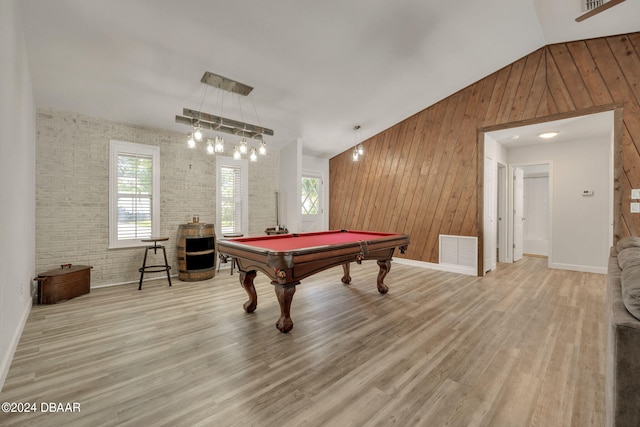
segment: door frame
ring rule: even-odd
[[[511,262],[512,253],[509,249],[508,240],[508,236],[509,218],[507,206],[508,194],[508,165],[498,162],[497,163],[497,195],[496,199],[498,224],[497,229],[497,239],[498,255],[497,262]]]
[[[508,185],[510,185],[508,192],[507,209],[510,225],[507,231],[508,248],[511,248],[509,262],[513,262],[514,236],[514,223],[515,225],[514,214],[513,185],[515,168],[520,168],[528,166],[541,165],[543,164],[548,165],[549,171],[548,206],[549,243],[547,252],[548,254],[548,265],[552,265],[553,255],[552,249],[553,223],[552,219],[553,207],[553,160],[547,160],[545,161],[538,161],[518,163],[509,164],[509,179]],[[524,243],[524,235],[523,237],[523,245]]]
[[[623,115],[624,109],[623,104],[610,104],[564,113],[560,113],[539,118],[479,128],[477,132],[476,168],[477,195],[476,222],[478,228],[477,269],[477,276],[484,276],[484,174],[485,140],[485,133],[537,124],[609,111],[613,111],[613,139],[612,143],[613,159],[613,183],[619,182],[622,175],[622,149]],[[622,190],[620,185],[614,185],[613,192],[613,205],[612,234],[611,238],[615,244],[621,232]]]
[[[485,205],[484,204],[485,212],[483,227],[489,233],[484,240],[485,264],[484,271],[486,273],[495,269],[497,265],[496,249],[497,245],[497,223],[496,219],[497,215],[497,206],[496,202],[497,190],[497,178],[496,174],[497,170],[497,164],[495,152],[491,152],[485,148],[485,160],[484,179],[488,191],[484,191]],[[491,180],[487,184],[487,179]]]

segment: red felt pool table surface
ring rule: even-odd
[[[229,241],[272,251],[284,252],[325,246],[329,246],[356,242],[365,241],[369,241],[396,236],[398,234],[361,231],[349,231],[334,230],[328,231],[297,234],[288,234],[268,236],[251,237],[230,239]]]

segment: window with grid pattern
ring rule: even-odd
[[[303,176],[301,188],[302,189],[301,200],[301,211],[302,215],[316,215],[321,213],[320,206],[319,190],[320,186],[320,179],[313,177]]]

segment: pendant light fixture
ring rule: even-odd
[[[353,129],[354,131],[354,146],[352,154],[352,160],[356,163],[363,154],[364,154],[364,150],[362,145],[359,141],[359,131],[361,127],[360,125],[355,125]]]
[[[253,88],[239,82],[206,71],[201,79],[201,83],[206,85],[201,96],[198,110],[183,108],[182,115],[175,115],[175,122],[191,126],[191,132],[188,136],[187,144],[189,148],[196,148],[198,142],[205,140],[205,133],[211,131],[218,134],[207,139],[206,152],[212,154],[224,152],[224,140],[219,133],[226,133],[239,136],[240,140],[234,148],[233,155],[234,159],[240,159],[248,154],[251,161],[256,162],[259,154],[265,156],[267,152],[265,136],[274,136],[274,130],[248,123],[244,121],[242,106],[240,104],[240,96],[248,96]],[[230,92],[238,96],[238,101],[240,112],[241,120],[239,121],[223,117],[222,115],[224,104],[224,92]],[[219,89],[219,98],[221,109],[219,116],[203,112],[202,108],[207,94],[207,90],[209,86]],[[255,105],[251,99],[258,123],[260,123]]]

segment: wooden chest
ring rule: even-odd
[[[90,266],[65,264],[60,268],[47,271],[39,274],[37,278],[38,284],[38,304],[51,304],[70,299],[90,292]]]

